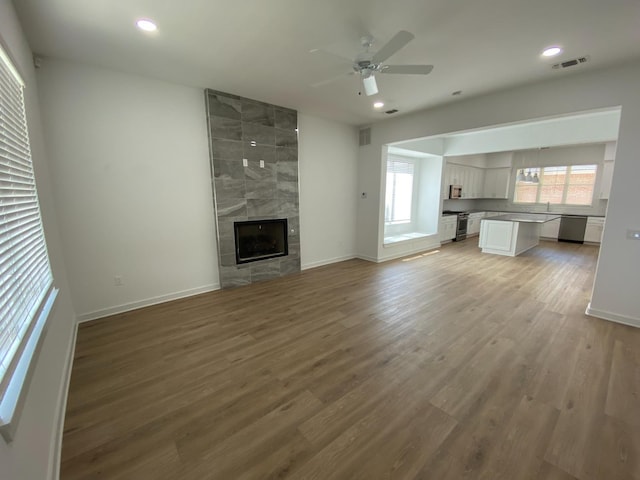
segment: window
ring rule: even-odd
[[[55,295],[52,286],[52,277],[45,243],[38,202],[27,127],[23,91],[23,83],[8,57],[0,47],[0,432],[10,441],[12,430],[12,421],[32,357]]]
[[[410,223],[412,220],[414,173],[414,163],[409,160],[395,160],[389,159],[387,163],[386,188],[385,213],[385,223],[395,224],[402,223]]]
[[[572,166],[557,166],[536,168],[532,167],[525,168],[518,171],[514,195],[514,203],[542,203],[576,205],[592,205],[597,169],[597,165],[574,165]]]

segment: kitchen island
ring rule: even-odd
[[[560,215],[544,214],[510,213],[485,218],[481,222],[479,245],[483,253],[511,256],[516,256],[538,245],[540,236],[541,224],[560,218]]]

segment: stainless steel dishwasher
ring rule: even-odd
[[[558,237],[558,241],[577,243],[584,243],[584,236],[586,228],[587,218],[586,216],[570,215],[563,215],[561,218]]]

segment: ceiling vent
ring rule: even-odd
[[[585,56],[584,57],[580,57],[555,64],[552,65],[552,69],[563,69],[579,65],[585,63],[589,60],[589,57]]]
[[[398,110],[396,109],[390,109],[392,110],[388,110],[383,113],[385,113],[391,115],[389,114],[394,114],[398,112]]]
[[[364,128],[359,131],[359,146],[363,146],[370,145],[371,141],[371,128]]]

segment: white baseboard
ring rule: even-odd
[[[219,284],[212,284],[204,286],[142,300],[103,309],[78,315],[77,318],[79,323],[95,320],[100,318],[125,312],[170,301],[188,297],[221,289]]]
[[[304,270],[310,269],[322,266],[340,262],[350,260],[357,257],[354,255],[347,255],[345,256],[337,257],[330,259],[307,263],[301,266],[301,269]]]
[[[77,336],[78,325],[76,322],[67,348],[65,368],[58,395],[58,402],[57,417],[55,421],[57,432],[51,446],[49,461],[49,470],[48,478],[54,480],[59,480],[60,476],[61,458],[61,454],[64,426],[70,379],[71,375]]]
[[[356,255],[355,258],[375,263],[379,263],[379,260],[376,258],[365,255]]]
[[[591,303],[589,303],[585,312],[587,315],[610,321],[638,328],[640,328],[640,319],[626,316],[604,311],[591,308]]]

